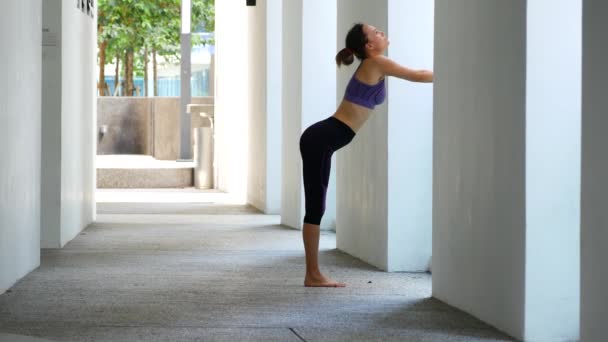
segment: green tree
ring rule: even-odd
[[[154,72],[154,95],[157,95],[156,57],[161,56],[174,61],[179,61],[181,22],[181,0],[98,0],[98,34],[100,77],[100,95],[105,87],[103,80],[106,60],[106,56],[114,56],[118,62],[122,57],[123,75],[125,82],[123,94],[131,96],[134,92],[133,77],[135,73],[144,75],[145,83],[147,85],[149,56],[151,53]],[[214,0],[192,0],[192,29],[203,27],[208,32],[214,32]],[[201,41],[195,38],[192,45],[211,43],[206,41]]]

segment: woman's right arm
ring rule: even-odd
[[[419,82],[428,83],[433,82],[433,72],[428,70],[413,70],[399,64],[387,57],[381,55],[373,58],[374,60],[382,72],[386,75],[397,77],[402,79],[414,82]]]

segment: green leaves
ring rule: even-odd
[[[174,57],[179,55],[181,24],[181,0],[98,0],[98,42],[107,41],[106,52],[108,56],[123,55],[125,51],[132,50],[140,55],[146,47],[150,50],[157,50],[160,55],[166,57]],[[192,0],[192,32],[199,32],[203,30],[207,32],[214,32],[215,14],[214,0]],[[208,42],[193,37],[193,44],[207,44]]]

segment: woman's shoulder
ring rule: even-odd
[[[382,56],[373,56],[369,57],[362,61],[361,69],[365,69],[362,72],[368,76],[366,78],[378,80],[379,79],[384,78],[385,74],[382,65],[384,60],[388,57]]]
[[[375,67],[382,68],[382,66],[387,64],[388,63],[394,63],[390,58],[384,55],[375,55],[377,56],[372,56],[365,59],[368,60],[369,64],[373,65]]]

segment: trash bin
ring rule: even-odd
[[[195,128],[194,140],[194,150],[195,162],[194,177],[195,187],[199,189],[210,189],[214,187],[213,180],[213,128],[209,125]]]
[[[210,189],[214,188],[213,174],[214,162],[213,149],[214,151],[214,136],[213,111],[209,113],[207,109],[215,107],[212,104],[187,104],[187,113],[200,115],[202,119],[201,127],[194,128],[194,145],[193,152],[195,164],[194,175],[194,179],[195,187],[199,189]]]

